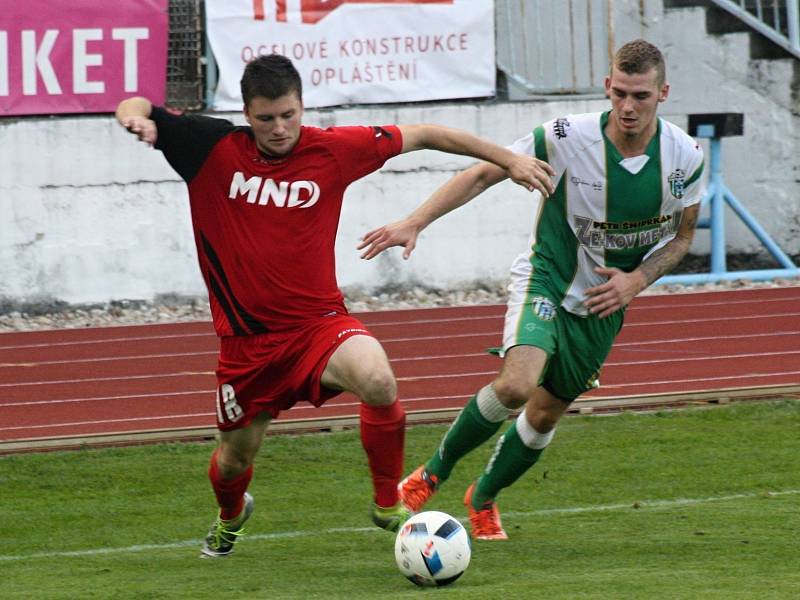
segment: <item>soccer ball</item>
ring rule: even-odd
[[[420,586],[442,586],[450,584],[460,577],[469,565],[471,554],[471,545],[468,533],[458,520],[448,514],[437,511],[426,511],[413,516],[404,523],[397,535],[395,543],[395,558],[400,571],[411,581]]]

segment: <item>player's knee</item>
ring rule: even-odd
[[[397,399],[397,386],[395,378],[390,369],[376,369],[363,376],[360,385],[360,399],[367,404],[374,405],[390,405]]]
[[[527,420],[535,430],[543,434],[551,432],[556,426],[559,418],[543,411],[536,411],[532,413],[529,411],[527,415]]]
[[[530,397],[531,393],[529,386],[517,380],[501,377],[494,381],[492,385],[496,395],[501,404],[510,409],[518,409],[524,406]]]
[[[217,455],[217,465],[220,473],[223,479],[231,479],[239,475],[248,469],[252,463],[254,457],[249,453],[241,450],[230,445],[220,447],[220,451]]]
[[[553,430],[564,413],[567,409],[570,403],[556,396],[543,387],[538,387],[534,392],[525,409],[526,416],[531,425],[540,433],[547,433]]]

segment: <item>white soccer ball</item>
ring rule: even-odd
[[[411,581],[420,586],[442,586],[450,584],[460,577],[469,565],[471,554],[471,545],[468,533],[458,520],[448,514],[437,511],[425,511],[413,516],[405,522],[398,532],[395,543],[395,558],[400,571]]]

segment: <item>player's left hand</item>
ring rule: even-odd
[[[523,186],[530,191],[538,190],[544,198],[549,197],[555,190],[552,179],[555,173],[552,167],[546,162],[533,157],[517,153],[506,169],[509,178],[516,183]]]
[[[600,318],[605,318],[628,305],[642,289],[640,277],[636,272],[628,273],[616,268],[596,267],[595,272],[609,278],[605,283],[589,288],[585,290],[586,298],[584,302],[590,313],[595,314]]]
[[[131,115],[121,119],[120,124],[130,132],[137,136],[138,139],[152,146],[156,143],[158,131],[154,121],[146,117],[138,115]]]
[[[400,221],[382,226],[365,234],[356,249],[365,251],[359,257],[363,259],[370,260],[388,248],[395,246],[403,246],[404,250],[402,255],[404,260],[408,260],[415,247],[420,229],[408,218]]]

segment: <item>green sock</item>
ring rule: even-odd
[[[494,454],[490,460],[486,470],[477,483],[472,495],[472,507],[479,510],[485,502],[493,500],[502,489],[511,485],[536,463],[544,449],[531,449],[524,444],[517,433],[516,420],[498,441]]]
[[[476,396],[473,396],[458,416],[444,437],[436,453],[425,465],[428,472],[437,476],[440,482],[444,482],[448,478],[458,460],[493,436],[504,422],[490,422],[482,416],[477,405]]]

